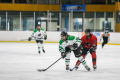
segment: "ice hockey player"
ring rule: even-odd
[[[104,45],[108,43],[109,40],[110,42],[110,35],[107,27],[105,30],[105,32],[101,35],[100,42],[103,37],[102,49],[104,46]]]
[[[30,38],[29,36],[28,42],[29,40],[30,42],[33,37],[35,39],[37,44],[38,44],[38,52],[40,55],[40,49],[42,46],[42,50],[45,54],[45,52],[43,44],[43,39],[46,40],[47,39],[47,35],[46,31],[42,28],[40,27],[42,26],[38,24],[37,27],[37,29],[35,29],[31,36]]]
[[[85,35],[83,36],[82,36],[81,40],[82,42],[81,43],[82,55],[85,59],[85,57],[89,51],[92,57],[93,69],[96,70],[97,69],[96,62],[96,56],[97,58],[96,54],[97,42],[97,37],[92,34],[91,35],[91,30],[90,29],[86,29],[85,31]],[[77,71],[79,64],[80,66],[80,61],[78,60],[76,63],[76,67],[75,65],[76,69]]]
[[[61,53],[62,58],[63,56],[63,60],[65,57],[66,69],[67,70],[69,70],[69,66],[71,53],[72,50],[76,58],[78,58],[78,59],[84,66],[89,72],[90,70],[90,69],[86,63],[86,62],[82,56],[81,55],[80,48],[81,40],[80,42],[79,37],[72,36],[68,35],[66,31],[62,31],[61,34],[61,40],[59,42],[59,50]]]

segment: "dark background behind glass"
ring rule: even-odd
[[[12,0],[0,0],[0,3],[12,3],[14,1]]]
[[[83,4],[83,0],[62,0],[62,4]]]
[[[107,0],[108,4],[115,4],[115,0]]]
[[[84,0],[84,3],[87,4],[106,4],[106,0]]]
[[[60,4],[60,0],[38,0],[38,4]]]
[[[15,3],[19,3],[30,4],[37,4],[37,0],[15,0]]]
[[[6,30],[6,12],[4,11],[0,11],[0,30],[4,30],[2,31]]]

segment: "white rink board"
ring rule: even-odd
[[[0,31],[0,41],[18,41],[22,39],[27,39],[31,36],[32,32],[33,31]],[[60,38],[60,33],[62,32],[48,32],[50,31],[47,32],[48,38],[46,41],[51,42],[59,42]],[[120,44],[120,33],[110,33],[110,42],[108,43],[113,43]],[[82,33],[83,32],[68,32],[68,34],[78,37],[80,37],[81,39]],[[94,32],[94,33],[97,37],[98,38],[98,42],[100,42],[100,34],[102,33],[98,32]]]

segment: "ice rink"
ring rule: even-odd
[[[120,46],[114,45],[105,45],[105,46],[102,50],[101,45],[98,45],[97,54],[97,70],[95,71],[93,71],[92,64],[92,59],[90,54],[87,55],[86,60],[86,61],[88,65],[91,69],[91,72],[86,71],[86,69],[81,64],[78,71],[74,71],[70,72],[69,70],[68,73],[65,69],[65,61],[66,60],[62,59],[49,69],[45,72],[38,72],[37,69],[44,69],[46,68],[59,58],[61,57],[61,54],[59,53],[58,46],[60,44],[56,43],[44,43],[46,53],[41,53],[40,55],[38,54],[37,45],[36,43],[0,43],[0,80],[120,80]],[[75,58],[73,53],[71,53],[71,57],[70,66],[72,69],[75,65],[76,60],[77,62],[77,58]]]

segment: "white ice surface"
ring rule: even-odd
[[[106,46],[102,49],[101,50],[101,45],[98,45],[97,54],[97,64],[98,68],[97,71],[93,71],[92,64],[92,59],[90,54],[87,55],[86,60],[86,61],[88,65],[91,69],[91,72],[86,71],[82,64],[80,66],[78,71],[67,72],[65,69],[65,61],[62,59],[49,69],[45,72],[38,72],[37,69],[44,69],[46,68],[59,58],[60,58],[61,55],[58,50],[58,44],[56,43],[46,43],[44,44],[46,52],[44,55],[44,53],[38,54],[37,45],[36,43],[0,43],[0,80],[120,80],[120,46],[114,45],[104,45]],[[71,57],[70,67],[73,68],[77,59],[78,58],[75,58],[73,53],[70,54],[72,54]]]

